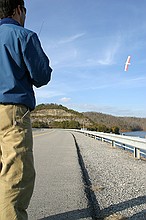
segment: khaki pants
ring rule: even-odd
[[[30,114],[28,110],[25,106],[19,105],[4,105],[0,104],[0,220],[26,220],[28,219],[26,210],[29,204],[32,194],[34,186],[35,174],[33,161],[32,142],[32,132],[30,118]]]

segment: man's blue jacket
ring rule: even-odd
[[[40,87],[47,84],[50,80],[52,70],[49,64],[49,60],[43,51],[39,39],[35,33],[23,27],[16,21],[10,18],[5,18],[0,21],[0,104],[21,104],[27,106],[32,111],[35,107],[35,98],[33,89],[33,85],[36,87]]]

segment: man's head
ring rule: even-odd
[[[22,26],[24,26],[26,10],[24,6],[24,0],[0,0],[0,19],[1,19],[5,18],[10,17],[14,19],[19,22]]]

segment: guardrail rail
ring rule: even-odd
[[[119,146],[127,150],[133,151],[134,155],[134,158],[140,159],[142,154],[145,158],[146,156],[146,139],[144,138],[129,136],[113,134],[109,133],[97,132],[85,130],[77,130],[73,130],[84,134],[87,136],[103,141],[111,143],[112,147]]]

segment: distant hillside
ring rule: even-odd
[[[146,118],[123,117],[118,117],[110,115],[94,112],[88,112],[80,113],[64,106],[51,103],[52,104],[44,104],[38,105],[35,109],[31,114],[32,122],[33,127],[37,127],[58,128],[86,128],[92,130],[117,133],[120,131],[123,132],[127,131],[146,130]]]
[[[146,132],[146,118],[127,117],[119,117],[106,114],[99,113],[95,112],[83,112],[84,116],[87,117],[93,121],[98,124],[106,125],[107,127],[111,127],[115,126],[119,127],[121,131],[132,131],[145,130]]]
[[[80,128],[84,126],[84,123],[88,126],[92,125],[92,123],[90,119],[85,116],[81,113],[78,112],[71,109],[69,109],[61,105],[54,104],[50,103],[52,104],[44,104],[38,105],[35,109],[31,114],[32,122],[33,127],[40,127],[59,128]]]

